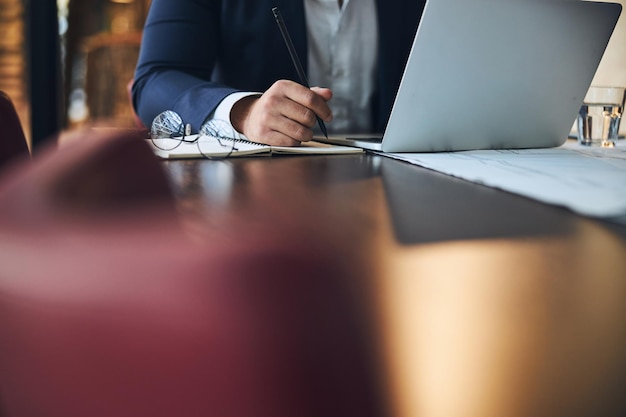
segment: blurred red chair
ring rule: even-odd
[[[268,228],[252,236],[244,229],[198,242],[189,238],[178,224],[175,208],[160,165],[145,142],[123,134],[99,134],[89,131],[89,136],[57,151],[39,154],[32,164],[16,166],[0,180],[0,411],[2,417],[133,416],[307,417],[312,416],[379,416],[385,412],[378,391],[378,380],[364,304],[352,287],[354,277],[344,276],[340,254],[329,253],[326,242],[313,236],[303,240],[300,230]]]
[[[17,158],[26,158],[30,155],[25,136],[23,131],[22,126],[14,106],[9,96],[0,90],[0,167],[12,159]]]

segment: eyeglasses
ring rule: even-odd
[[[213,119],[202,125],[198,134],[191,134],[191,124],[185,123],[179,114],[171,110],[166,110],[155,117],[152,123],[150,131],[150,138],[154,146],[158,149],[165,151],[172,151],[184,143],[196,144],[199,154],[208,159],[215,159],[228,158],[236,149],[236,134],[230,123],[219,119]],[[220,148],[216,150],[216,145]]]

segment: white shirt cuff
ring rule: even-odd
[[[227,123],[232,128],[232,132],[239,136],[234,138],[247,140],[247,138],[241,133],[237,131],[232,125],[230,114],[233,107],[238,101],[246,97],[262,95],[261,93],[253,92],[237,92],[226,96],[209,116],[205,122],[206,124],[214,120],[220,120]]]

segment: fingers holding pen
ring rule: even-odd
[[[231,119],[235,128],[246,135],[251,140],[273,145],[288,146],[296,145],[301,142],[311,140],[313,136],[313,128],[317,121],[317,116],[326,121],[332,120],[332,112],[326,101],[333,97],[330,89],[315,87],[310,89],[292,81],[280,80],[275,83],[261,96],[242,100],[242,102],[235,105],[231,114]]]
[[[332,92],[330,89],[317,87],[309,88],[295,82],[284,80],[279,80],[266,92],[269,100],[276,99],[275,103],[281,111],[284,116],[304,125],[312,128],[316,122],[316,116],[318,116],[323,120],[328,122],[332,120],[332,112],[327,102],[332,98]]]

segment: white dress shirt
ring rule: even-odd
[[[329,132],[372,132],[371,104],[375,85],[377,52],[378,46],[378,30],[375,0],[344,0],[341,10],[337,0],[304,0],[305,7],[308,47],[308,76],[310,85],[330,88],[333,92],[333,98],[329,103],[333,112],[334,120],[326,124]]]
[[[333,121],[325,124],[330,133],[347,132],[370,132],[372,128],[372,100],[375,84],[378,44],[378,26],[375,0],[344,0],[340,9],[338,0],[304,0],[308,47],[308,77],[310,85],[330,88],[333,92],[333,97],[329,103],[333,113]],[[208,119],[230,120],[230,112],[234,104],[243,97],[260,93],[245,92],[232,94],[224,99]]]

